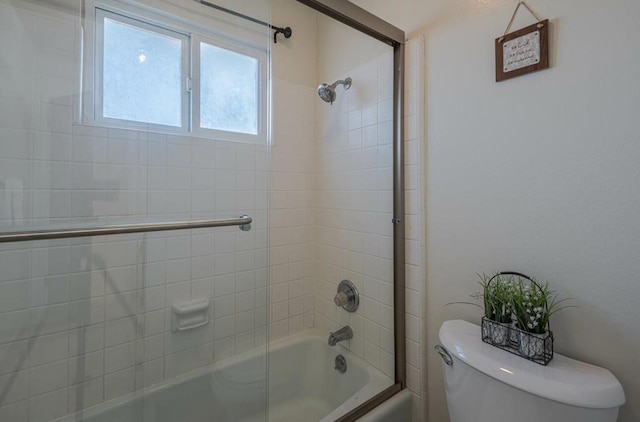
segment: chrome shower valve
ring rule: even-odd
[[[338,287],[338,292],[334,298],[334,303],[338,306],[344,309],[349,312],[354,312],[358,309],[359,305],[359,294],[357,289],[353,283],[349,280],[342,280]]]

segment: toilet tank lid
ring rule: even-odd
[[[583,408],[613,408],[625,404],[625,396],[621,385],[612,373],[606,369],[582,362],[557,354],[547,366],[537,364],[482,342],[480,326],[461,320],[445,321],[439,331],[439,337],[442,344],[451,354],[475,369],[489,376],[521,390],[554,401]]]

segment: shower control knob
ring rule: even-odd
[[[349,300],[349,298],[346,293],[340,292],[334,297],[334,301],[336,305],[341,307],[348,304]]]
[[[359,305],[359,294],[357,289],[353,283],[349,280],[342,280],[338,287],[338,291],[334,299],[335,304],[349,312],[354,312],[358,309]]]

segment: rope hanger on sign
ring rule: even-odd
[[[519,1],[515,9],[507,27],[502,37],[500,37],[498,41],[501,43],[509,32],[517,14],[521,6],[524,6],[536,19],[538,23],[537,25],[538,29],[542,28],[545,24],[541,22],[542,18],[533,11],[525,1]]]

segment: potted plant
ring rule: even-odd
[[[483,289],[482,297],[484,305],[484,317],[491,322],[484,325],[483,339],[487,337],[492,344],[499,345],[505,345],[509,343],[512,323],[513,307],[512,297],[516,287],[513,275],[504,275],[497,273],[492,277],[488,277],[483,274],[480,283]]]
[[[535,359],[543,358],[548,348],[553,346],[549,344],[552,340],[549,328],[549,319],[554,313],[571,306],[558,306],[569,299],[557,300],[557,291],[551,290],[548,282],[541,285],[531,278],[531,283],[520,282],[516,286],[513,293],[512,301],[518,335],[517,340],[519,354],[525,357]]]
[[[504,345],[509,342],[510,334],[510,329],[512,324],[513,306],[512,297],[515,290],[516,286],[513,276],[509,275],[505,276],[499,273],[490,277],[485,274],[478,274],[480,279],[478,282],[482,289],[470,294],[470,296],[478,300],[482,299],[483,306],[472,302],[453,302],[452,304],[458,303],[474,305],[483,308],[484,313],[484,317],[487,323],[483,325],[482,338],[496,345]]]
[[[557,292],[551,289],[548,282],[541,286],[533,278],[518,272],[507,271],[497,273],[491,277],[484,274],[479,275],[480,279],[479,283],[482,289],[469,295],[477,300],[482,299],[483,305],[471,302],[454,302],[449,304],[458,303],[469,304],[483,308],[484,314],[481,323],[481,331],[482,341],[514,354],[518,355],[542,365],[547,365],[553,357],[553,334],[549,328],[549,318],[558,311],[572,306],[559,306],[564,302],[571,299],[558,300]]]

